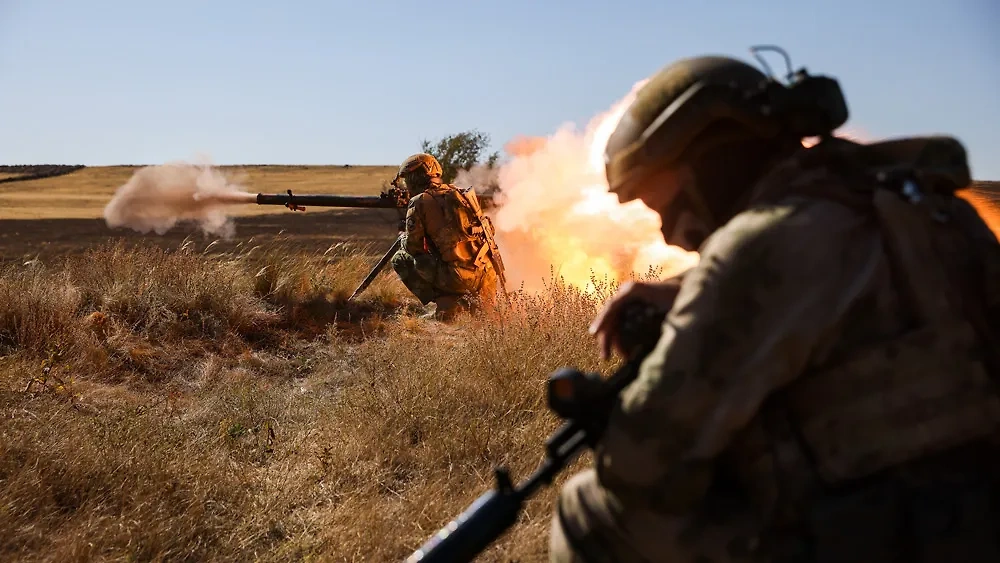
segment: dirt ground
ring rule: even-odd
[[[228,251],[253,239],[255,243],[284,240],[306,253],[322,253],[334,244],[342,243],[367,248],[369,254],[379,254],[389,247],[396,235],[397,215],[394,209],[359,209],[316,211],[310,209],[305,212],[290,212],[240,217],[234,218],[235,234],[229,241],[202,234],[195,225],[179,225],[163,235],[138,233],[127,229],[109,229],[103,219],[63,218],[33,219],[0,219],[0,262],[5,263],[30,260],[36,258],[43,261],[62,255],[76,253],[101,244],[120,240],[150,244],[166,248],[177,248],[187,239],[202,248],[217,240],[211,251]]]

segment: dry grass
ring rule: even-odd
[[[393,276],[381,276],[357,304],[345,301],[374,259],[333,248],[324,256],[288,255],[281,247],[248,247],[212,258],[188,245],[173,251],[117,244],[53,263],[6,268],[0,279],[0,561],[139,560],[398,561],[491,485],[493,465],[506,463],[520,479],[540,461],[544,439],[558,425],[544,405],[544,380],[549,371],[566,364],[603,370],[585,330],[599,300],[554,284],[544,296],[517,295],[487,321],[465,318],[449,326],[415,317],[416,304]],[[521,523],[482,559],[487,561],[544,560],[553,490],[546,490],[529,505]]]

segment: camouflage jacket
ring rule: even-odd
[[[720,462],[735,470],[765,511],[773,509],[778,490],[802,476],[772,456],[777,438],[768,419],[772,402],[789,412],[816,460],[792,459],[791,466],[809,464],[830,484],[863,477],[886,467],[995,433],[1000,426],[1000,404],[991,384],[983,352],[985,324],[997,328],[1000,276],[997,240],[965,202],[948,194],[942,204],[957,222],[969,227],[992,252],[985,276],[972,284],[988,293],[992,318],[976,328],[956,305],[962,292],[940,273],[960,271],[967,250],[969,237],[937,233],[931,213],[886,190],[856,190],[869,179],[846,172],[810,156],[790,161],[762,184],[756,203],[713,234],[702,247],[698,265],[687,272],[656,349],[645,359],[638,379],[623,392],[595,457],[599,480],[622,504],[681,515],[701,501]],[[885,155],[869,151],[849,158],[888,170],[913,162],[947,183],[950,169],[953,190],[968,181],[964,159],[949,153],[940,158],[922,148],[891,146]]]

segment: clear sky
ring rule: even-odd
[[[1000,0],[689,1],[652,0],[467,2],[188,0],[0,0],[0,164],[151,164],[208,154],[216,163],[395,164],[419,148],[419,141],[473,128],[491,135],[495,149],[517,134],[546,135],[568,121],[582,124],[626,93],[631,85],[678,57],[707,53],[736,55],[751,61],[748,46],[774,42],[789,50],[795,65],[839,77],[852,111],[850,125],[876,137],[934,133],[954,134],[966,144],[977,179],[1000,179],[1000,35]],[[781,59],[767,55],[777,71]]]

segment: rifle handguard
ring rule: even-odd
[[[496,487],[482,495],[457,517],[442,528],[406,559],[406,563],[426,562],[435,563],[450,563],[460,561],[471,561],[516,522],[523,503],[523,496],[514,489],[508,473],[505,469],[499,468],[495,470]]]

